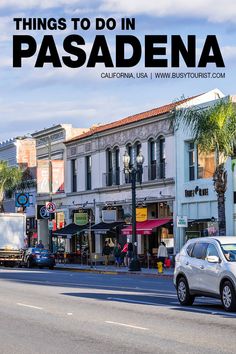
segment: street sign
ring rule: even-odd
[[[50,213],[54,213],[56,211],[56,207],[55,203],[51,202],[47,202],[46,205],[46,210]]]
[[[53,221],[52,220],[48,220],[48,228],[49,230],[53,230]]]
[[[28,207],[29,205],[29,193],[16,193],[15,196],[15,206],[18,207],[25,206],[23,207]]]

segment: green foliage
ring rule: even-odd
[[[215,150],[217,153],[217,158],[220,154],[225,159],[233,154],[236,138],[236,113],[232,102],[221,98],[215,105],[204,109],[201,109],[194,107],[187,108],[176,111],[175,120],[174,124],[176,129],[182,128],[191,132],[194,142],[199,146],[200,151],[208,153]],[[219,159],[216,163],[219,164]]]
[[[14,190],[22,178],[22,171],[17,167],[9,167],[6,161],[0,161],[0,202],[2,202],[6,191],[10,191]]]

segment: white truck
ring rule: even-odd
[[[26,218],[25,214],[17,213],[0,213],[0,264],[6,266],[11,266],[20,265],[22,260],[23,250],[25,248],[26,228]]]

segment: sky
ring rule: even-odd
[[[95,124],[101,124],[113,121],[175,101],[183,97],[189,97],[216,88],[220,89],[224,94],[236,94],[235,82],[236,72],[236,5],[234,0],[215,1],[211,0],[152,0],[146,1],[138,0],[0,0],[0,141],[40,130],[61,123],[69,123],[78,128],[87,128]],[[41,68],[34,68],[37,56],[44,35],[53,35],[59,56],[68,55],[63,48],[63,40],[70,34],[77,34],[83,37],[85,41],[84,49],[88,60],[96,35],[105,35],[114,65],[116,52],[116,35],[132,35],[138,38],[142,46],[142,57],[138,65],[132,68],[107,68],[101,63],[92,68],[85,65],[77,69],[70,69],[62,63],[62,68],[54,68],[49,62]],[[186,43],[187,35],[195,35],[197,39],[197,63],[207,35],[216,35],[226,68],[219,68],[213,63],[204,68],[189,68],[182,62],[179,68],[157,68],[145,68],[144,60],[145,56],[144,35],[167,35],[168,41],[166,45],[168,63],[170,63],[171,49],[171,35],[180,35]],[[67,30],[17,30],[13,18],[66,18]],[[13,35],[29,35],[34,37],[37,44],[37,52],[33,57],[23,59],[21,68],[13,68]],[[211,73],[224,74],[225,78],[154,78],[155,73],[166,73]],[[115,30],[95,30],[95,18],[114,18],[117,24]],[[88,30],[72,29],[71,18],[89,18],[92,26]],[[120,24],[123,17],[135,19],[135,30],[120,31]],[[132,73],[136,78],[102,78],[101,73]],[[137,78],[136,73],[148,73],[148,78]],[[127,56],[131,55],[132,51],[129,47],[126,52]]]

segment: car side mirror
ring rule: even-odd
[[[209,263],[220,263],[220,258],[217,256],[207,256],[206,258]]]

